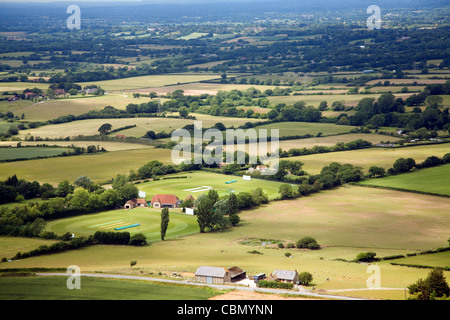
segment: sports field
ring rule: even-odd
[[[373,179],[361,182],[362,185],[388,187],[430,193],[446,195],[450,196],[450,164],[419,170],[411,173],[407,173],[394,176],[390,176],[379,179]]]
[[[261,187],[270,199],[277,198],[279,187],[283,184],[279,182],[253,179],[250,181],[244,181],[242,176],[232,176],[214,173],[202,172],[193,172],[191,173],[182,173],[174,175],[164,176],[167,177],[188,177],[186,178],[170,179],[154,181],[137,185],[140,190],[147,192],[147,198],[151,197],[158,193],[163,194],[167,193],[177,195],[182,201],[191,194],[196,200],[199,195],[207,193],[211,189],[217,190],[220,197],[231,193],[248,192]],[[227,184],[225,182],[236,181],[236,182]]]
[[[47,223],[46,230],[61,234],[68,232],[75,234],[75,236],[85,236],[92,235],[97,231],[129,232],[132,235],[138,233],[142,233],[146,236],[148,241],[152,242],[160,240],[160,236],[161,210],[150,208],[137,208],[130,210],[116,210],[94,214],[51,221]],[[170,211],[170,221],[166,235],[167,240],[173,238],[194,234],[199,232],[198,224],[195,217],[180,213],[181,210]],[[116,230],[117,228],[127,228],[127,229]]]

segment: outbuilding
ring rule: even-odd
[[[226,268],[217,267],[201,266],[196,270],[195,275],[195,281],[200,283],[215,284],[223,284],[226,282],[231,282],[231,276],[229,270],[225,269]]]

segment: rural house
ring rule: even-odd
[[[126,209],[132,209],[138,207],[148,207],[147,203],[145,199],[134,199],[127,201],[127,202],[124,207]]]
[[[151,200],[151,205],[155,208],[179,208],[181,204],[181,203],[180,199],[176,196],[171,194],[156,194]]]
[[[293,283],[297,283],[298,281],[298,273],[297,271],[281,270],[274,270],[272,274],[272,278],[276,281],[280,281]]]

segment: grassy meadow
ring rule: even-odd
[[[409,173],[394,176],[390,176],[379,179],[373,179],[361,182],[362,185],[375,186],[394,188],[423,192],[427,193],[440,194],[450,196],[450,164],[424,169]]]
[[[166,149],[142,148],[133,150],[115,151],[106,153],[66,157],[60,157],[44,159],[39,159],[8,163],[0,163],[0,178],[2,181],[15,174],[20,178],[29,181],[38,181],[41,183],[47,182],[53,184],[57,184],[66,179],[72,181],[81,175],[85,175],[91,178],[92,181],[99,183],[112,179],[118,174],[129,174],[129,170],[135,170],[147,163],[153,160],[157,160],[167,164],[172,163],[171,158],[171,151]]]
[[[68,148],[39,147],[23,147],[21,148],[0,148],[0,161],[19,159],[31,159],[41,157],[51,157],[56,156],[68,151]]]
[[[190,286],[165,284],[143,281],[105,279],[99,279],[87,277],[83,277],[80,282],[81,286],[81,290],[68,290],[66,283],[68,277],[55,277],[47,276],[45,277],[0,278],[0,285],[2,289],[0,295],[0,300],[110,300],[205,300],[222,293],[207,288]]]
[[[88,215],[50,221],[46,226],[46,230],[61,234],[68,232],[74,233],[77,236],[87,236],[92,235],[97,231],[114,231],[115,228],[136,224],[140,224],[140,226],[124,230],[132,235],[138,233],[143,233],[149,242],[160,241],[160,234],[161,210],[150,208],[136,208],[131,210],[117,210]],[[195,217],[181,213],[181,210],[174,210],[170,212],[170,221],[166,235],[166,239],[171,239],[197,233],[200,231]]]

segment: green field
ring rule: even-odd
[[[164,176],[167,177],[175,177],[179,176],[188,178],[160,180],[137,185],[139,189],[146,192],[148,201],[157,193],[162,194],[168,193],[177,195],[183,201],[188,195],[192,195],[196,199],[199,195],[207,193],[209,186],[218,192],[220,197],[231,193],[248,192],[260,188],[268,195],[269,199],[273,199],[277,197],[279,188],[283,183],[278,182],[253,179],[252,181],[244,181],[242,177],[224,175],[215,173],[201,172],[195,172],[191,173],[182,173],[174,175]],[[234,180],[238,181],[230,184],[225,183]]]
[[[446,251],[444,252],[435,253],[431,254],[419,255],[398,259],[392,260],[391,262],[404,264],[408,264],[424,266],[438,267],[445,268],[445,267],[450,268],[450,251]]]
[[[41,147],[23,147],[21,148],[0,148],[0,161],[19,159],[30,159],[42,157],[51,157],[56,156],[68,151],[68,148]]]
[[[101,279],[86,277],[82,277],[80,281],[81,290],[69,290],[67,287],[67,277],[59,277],[45,276],[47,277],[0,278],[0,286],[2,289],[0,293],[0,300],[206,300],[221,293],[206,288],[181,285],[175,285],[155,283],[144,281]]]
[[[393,176],[386,177],[379,179],[374,179],[361,182],[362,185],[377,186],[402,189],[422,192],[429,193],[446,195],[450,196],[450,164],[424,169],[409,173]]]
[[[136,208],[131,210],[117,210],[88,215],[56,220],[47,223],[46,230],[61,234],[68,232],[73,233],[77,236],[87,236],[92,235],[97,231],[114,231],[115,228],[136,224],[140,224],[140,226],[123,230],[131,234],[142,233],[146,236],[148,241],[152,242],[160,240],[160,234],[161,210],[157,210],[152,208]],[[170,223],[166,235],[166,239],[174,238],[188,235],[198,233],[199,229],[197,221],[195,217],[187,215],[181,213],[181,210],[170,211]]]

